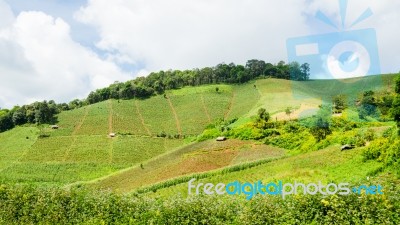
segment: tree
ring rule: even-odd
[[[12,116],[12,120],[14,125],[22,125],[26,123],[27,123],[26,113],[25,106],[24,106],[20,108],[14,112]]]
[[[291,107],[287,107],[285,110],[286,115],[289,117],[290,120],[290,116],[292,112]]]
[[[270,118],[270,114],[267,112],[265,108],[260,108],[258,111],[258,117],[260,120],[264,120],[262,121],[268,122]]]
[[[216,87],[215,89],[218,94],[219,91],[219,87]]]
[[[262,77],[272,77],[280,79],[290,79],[290,71],[295,72],[296,80],[307,80],[309,75],[309,64],[300,65],[296,63],[291,66],[282,61],[275,65],[270,63],[266,63],[262,60],[253,59],[247,61],[245,66],[240,65],[221,63],[213,67],[196,68],[182,71],[178,70],[173,70],[153,72],[146,76],[142,76],[126,82],[122,82],[116,81],[107,87],[102,88],[91,92],[86,99],[80,100],[76,99],[68,103],[56,104],[54,101],[35,103],[21,107],[15,107],[9,112],[0,109],[0,115],[5,122],[5,114],[9,114],[7,118],[11,118],[13,125],[22,125],[25,123],[49,123],[55,118],[54,115],[63,111],[79,108],[86,105],[93,104],[110,99],[125,99],[140,98],[142,99],[150,97],[155,94],[164,94],[167,90],[180,88],[186,86],[196,86],[205,84],[222,83],[242,83]],[[215,91],[220,92],[219,86]]]
[[[364,92],[361,98],[359,107],[358,108],[359,115],[360,119],[366,119],[367,115],[368,116],[376,117],[379,116],[379,113],[377,109],[377,102],[375,97],[375,93],[372,91],[368,91]]]
[[[265,128],[270,118],[270,114],[267,112],[265,108],[260,108],[257,113],[256,121],[255,125],[257,126],[255,127],[261,128]]]
[[[337,95],[332,98],[332,102],[334,111],[334,113],[341,113],[348,107],[347,102],[347,98],[346,96],[341,94],[342,95]]]
[[[297,62],[291,62],[289,65],[290,76],[290,80],[293,80],[298,81],[302,80],[302,76],[300,64]]]
[[[302,78],[301,80],[305,81],[309,80],[310,74],[310,64],[306,63],[305,63],[303,64],[302,64],[300,68],[301,72]]]
[[[78,99],[75,99],[71,101],[68,105],[69,108],[72,109],[79,108],[83,106],[83,102],[82,101]]]
[[[321,104],[320,109],[317,113],[317,114],[313,119],[311,126],[310,133],[316,138],[318,142],[326,138],[326,136],[332,133],[331,128],[330,130],[331,116],[331,106],[327,105],[322,105]]]
[[[395,80],[395,92],[398,94],[400,94],[400,76],[399,74]]]
[[[102,99],[100,95],[97,91],[93,92],[92,92],[88,95],[87,100],[89,103],[90,104],[94,104],[98,102],[102,101]]]
[[[265,66],[264,73],[264,75],[272,77],[277,78],[277,69],[273,64],[269,63],[268,62]]]
[[[277,74],[276,78],[283,79],[291,80],[290,79],[290,66],[283,61],[281,61],[277,64],[276,68],[277,70]]]
[[[262,76],[266,67],[266,63],[264,61],[260,60],[252,59],[253,60],[248,60],[245,67],[248,72],[250,79],[253,79],[260,76],[261,74]]]
[[[305,63],[301,65],[297,62],[291,62],[289,65],[290,79],[292,80],[301,81],[305,81],[309,80],[310,72],[310,65],[307,63]]]
[[[12,129],[14,126],[12,119],[11,113],[9,112],[5,113],[1,113],[3,114],[0,116],[0,132],[2,132]]]

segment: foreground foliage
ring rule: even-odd
[[[400,220],[400,210],[399,191],[389,186],[383,195],[318,196],[293,196],[283,200],[279,197],[264,197],[258,196],[249,201],[239,197],[205,196],[199,196],[187,198],[176,196],[165,199],[153,199],[145,197],[132,197],[106,193],[91,192],[77,189],[70,190],[23,187],[0,186],[0,223],[5,224],[308,224],[312,223],[317,224],[398,224]]]

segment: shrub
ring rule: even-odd
[[[232,130],[233,131],[228,132],[228,136],[229,136],[243,140],[259,140],[265,137],[266,135],[266,133],[264,133],[264,130],[253,126],[253,124],[249,123],[250,124],[246,124]]]
[[[387,188],[384,195],[362,195],[352,194],[344,196],[333,195],[329,196],[317,195],[298,195],[288,196],[284,200],[279,196],[265,196],[257,195],[250,201],[246,200],[240,196],[206,196],[202,195],[185,198],[179,195],[155,199],[143,195],[135,196],[122,195],[74,188],[69,190],[53,188],[41,188],[25,186],[10,186],[0,185],[0,223],[5,224],[400,224],[400,212],[399,189],[393,185]]]
[[[373,130],[372,129],[368,129],[364,135],[365,140],[370,141],[374,140],[375,138],[375,134]]]
[[[217,128],[210,128],[212,129],[207,129],[203,131],[203,133],[199,136],[197,140],[200,141],[208,140],[209,139],[215,138],[221,135],[220,129],[219,131]]]
[[[390,143],[389,142],[387,138],[378,138],[370,143],[370,145],[364,150],[362,154],[364,159],[367,160],[377,159],[379,161],[383,161],[383,159],[382,155],[386,155],[386,150],[389,146]]]

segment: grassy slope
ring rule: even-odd
[[[0,173],[3,173],[3,171],[17,163],[20,158],[24,157],[28,150],[35,142],[37,138],[37,134],[38,130],[36,128],[24,127],[19,127],[7,132],[1,133],[0,134]]]
[[[113,176],[109,176],[104,179],[99,180],[89,185],[92,187],[104,189],[112,189],[121,192],[127,192],[145,185],[148,185],[179,176],[212,170],[231,165],[241,164],[240,163],[253,161],[262,158],[275,158],[283,155],[284,151],[278,148],[256,143],[251,141],[229,140],[225,142],[218,142],[211,140],[198,143],[194,143],[162,156],[143,164],[143,168],[136,166],[129,170],[124,171]]]
[[[256,97],[251,99],[233,98],[237,92],[243,92],[250,84],[242,86],[213,85],[175,90],[168,92],[168,99],[158,96],[144,100],[110,100],[70,111],[60,113],[58,119],[60,128],[56,130],[41,128],[51,136],[49,138],[37,139],[38,133],[37,128],[17,128],[1,134],[1,153],[4,157],[0,157],[0,182],[26,182],[56,184],[66,184],[79,181],[88,181],[114,173],[122,169],[137,166],[141,163],[183,145],[185,141],[181,140],[153,138],[162,132],[172,135],[178,134],[191,135],[197,135],[204,129],[206,125],[218,118],[240,116],[248,111],[242,107],[242,103],[249,108],[256,101]],[[127,136],[120,135],[112,139],[106,136],[111,132],[131,134]],[[250,95],[246,94],[242,96],[255,96],[253,89]],[[217,86],[219,87],[219,92],[214,91]],[[31,130],[35,133],[25,133]],[[32,137],[25,140],[26,136]]]
[[[360,154],[361,148],[350,151],[341,152],[339,146],[332,146],[322,150],[294,156],[274,161],[241,171],[215,175],[196,181],[197,182],[207,183],[210,182],[215,184],[220,183],[228,183],[237,180],[243,182],[255,182],[260,180],[264,183],[273,181],[274,182],[281,180],[284,182],[316,182],[320,181],[325,184],[329,182],[348,182],[354,184],[366,178],[369,174],[373,172],[382,165],[374,161],[363,162]],[[187,182],[171,187],[162,189],[151,195],[160,196],[169,196],[179,193],[184,196],[188,194],[187,187]]]
[[[193,135],[199,134],[209,122],[222,117],[229,118],[240,117],[239,123],[245,121],[251,116],[255,114],[259,107],[266,107],[269,112],[282,112],[287,107],[299,108],[301,104],[319,105],[322,94],[319,90],[326,90],[328,86],[332,90],[343,89],[343,84],[332,81],[292,82],[283,80],[267,79],[243,85],[210,85],[198,87],[190,87],[166,92],[169,99],[159,96],[144,100],[111,100],[74,110],[61,113],[58,118],[60,129],[56,130],[45,129],[51,136],[45,139],[37,139],[37,128],[19,128],[0,134],[1,151],[0,166],[0,180],[7,182],[32,182],[64,184],[79,181],[87,181],[111,174],[122,169],[137,166],[141,163],[183,145],[183,141],[158,139],[152,137],[164,131],[168,134],[174,135],[179,133]],[[379,77],[363,78],[369,83],[375,84],[374,89],[388,85],[393,76],[383,76],[383,82],[374,82]],[[347,87],[348,93],[358,92],[364,89],[366,81],[356,83]],[[134,136],[120,136],[113,139],[107,138],[108,132],[117,132],[129,134]],[[299,93],[305,93],[307,100],[293,96],[293,88]],[[30,135],[30,139],[20,140]],[[219,92],[214,91],[219,86]],[[257,88],[252,87],[255,83]]]

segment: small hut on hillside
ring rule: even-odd
[[[115,137],[117,135],[115,133],[111,133],[110,132],[109,137]]]
[[[59,126],[57,125],[51,125],[50,128],[53,129],[59,129]]]
[[[216,141],[225,141],[226,139],[226,137],[222,136],[221,137],[217,137]]]

